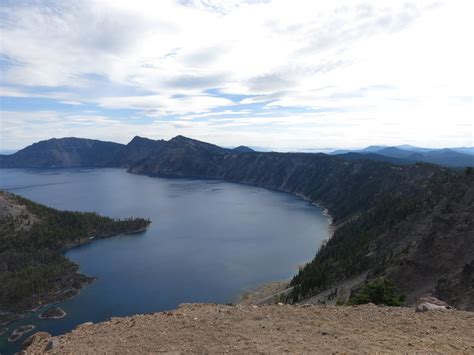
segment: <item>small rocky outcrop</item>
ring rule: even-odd
[[[37,332],[29,337],[23,342],[22,346],[22,350],[24,351],[29,348],[31,347],[31,348],[35,349],[35,351],[45,350],[48,344],[50,339],[52,338],[51,334],[50,334],[46,332]]]
[[[415,311],[418,312],[424,312],[436,310],[441,310],[452,309],[452,308],[449,304],[434,297],[428,296],[430,297],[423,297],[418,300],[417,305]]]

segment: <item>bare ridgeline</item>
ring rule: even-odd
[[[333,221],[333,236],[320,250],[313,261],[304,266],[291,282],[288,289],[277,297],[277,302],[323,304],[327,306],[251,305],[230,307],[217,305],[186,305],[173,312],[116,319],[96,325],[83,325],[70,334],[57,338],[50,338],[44,333],[30,338],[31,349],[72,352],[83,351],[119,351],[145,352],[154,350],[212,352],[238,351],[242,352],[271,351],[391,351],[400,352],[423,351],[472,353],[474,349],[473,314],[459,310],[474,310],[474,229],[473,225],[474,175],[471,168],[454,169],[423,163],[395,163],[365,156],[347,158],[322,154],[252,152],[247,149],[232,150],[179,136],[167,141],[157,141],[136,137],[127,145],[74,138],[58,139],[40,142],[10,156],[0,156],[0,167],[122,167],[133,173],[157,176],[211,178],[260,186],[300,195],[326,208]],[[330,306],[344,303],[371,281],[380,279],[392,280],[406,296],[406,305],[413,306],[420,297],[434,296],[458,310],[447,309],[438,299],[427,299],[419,309],[427,312],[415,312],[413,308],[389,308],[373,306]]]

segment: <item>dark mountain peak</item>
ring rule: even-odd
[[[135,136],[127,145],[127,146],[131,146],[139,144],[154,144],[158,142],[163,142],[163,140],[155,140],[144,137],[139,136]]]
[[[389,146],[391,147],[384,147],[378,150],[378,152],[395,152],[399,153],[405,151],[401,149],[394,146]]]
[[[360,152],[377,152],[385,148],[387,148],[387,146],[381,145],[371,145],[365,148],[360,150]]]
[[[127,144],[133,143],[131,142],[147,141],[151,139],[144,137],[143,137],[136,135],[138,136],[134,136],[130,142]]]
[[[179,135],[168,141],[169,147],[176,148],[183,148],[187,150],[208,152],[213,153],[223,153],[228,151],[227,149],[219,147],[219,146],[201,141],[183,136]]]
[[[170,139],[170,143],[172,141],[195,141],[194,139],[186,137],[182,135],[178,135]]]
[[[256,151],[246,146],[241,145],[237,147],[232,149],[232,151],[236,152],[247,153],[254,152]]]

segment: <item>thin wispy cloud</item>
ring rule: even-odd
[[[474,82],[474,55],[470,38],[474,28],[471,17],[474,7],[470,1],[330,1],[163,1],[5,1],[0,5],[1,135],[2,148],[17,148],[51,136],[83,136],[127,142],[134,133],[160,139],[182,134],[228,146],[243,144],[277,148],[352,147],[373,144],[414,144],[430,146],[457,146],[473,144]]]

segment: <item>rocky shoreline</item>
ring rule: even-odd
[[[14,330],[13,331],[8,339],[9,342],[13,342],[16,341],[23,336],[23,334],[27,333],[33,330],[36,327],[33,325],[25,325],[19,327]]]

